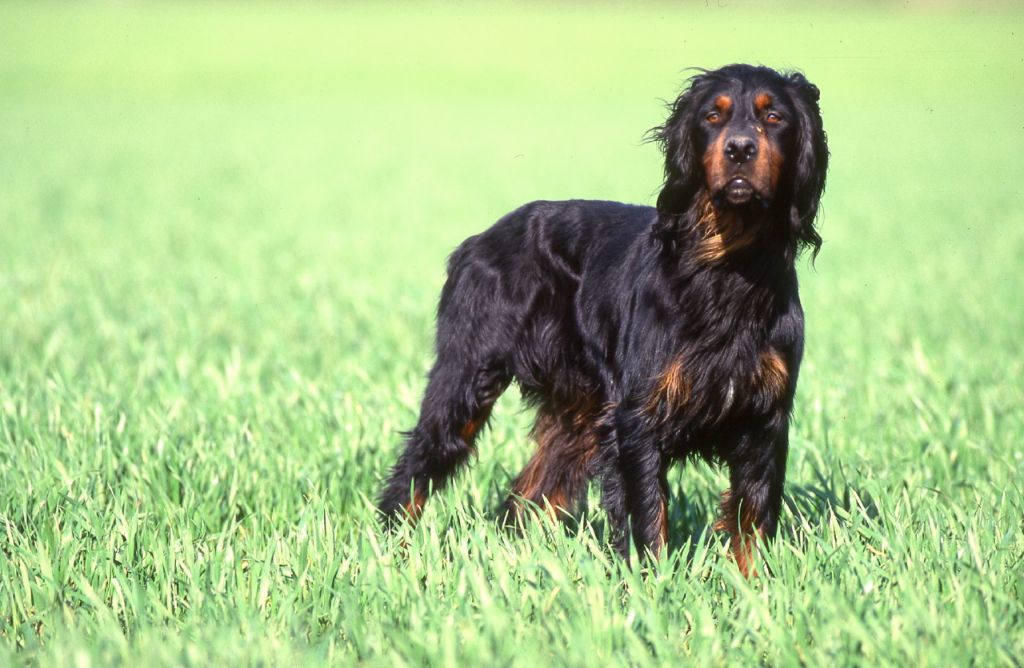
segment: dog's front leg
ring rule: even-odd
[[[643,437],[642,423],[631,417],[628,411],[621,410],[608,417],[606,431],[602,436],[599,456],[596,469],[601,478],[602,507],[607,515],[611,544],[624,560],[629,561],[631,535],[642,559],[658,555],[667,542],[667,521],[665,468],[662,464],[662,458],[655,445],[655,439]]]
[[[781,506],[788,446],[788,420],[783,419],[781,425],[744,436],[737,451],[729,460],[731,488],[723,494],[721,515],[714,529],[731,532],[730,550],[741,572],[748,577],[757,576],[757,568],[754,562],[759,541],[773,538],[776,533]]]
[[[614,549],[624,560],[628,561],[630,536],[629,529],[629,520],[626,508],[624,484],[617,451],[608,453],[607,457],[602,459],[601,466],[601,504],[606,514],[609,540]]]
[[[634,544],[641,559],[657,559],[667,543],[667,489],[665,460],[658,447],[656,438],[640,425],[626,425],[619,431],[622,435],[617,466],[621,476],[624,509],[628,517]]]

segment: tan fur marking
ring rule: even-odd
[[[543,504],[546,512],[551,520],[558,520],[561,516],[570,514],[571,510],[568,506],[570,505],[565,496],[565,492],[564,488],[558,488],[553,491],[551,495],[548,495],[543,498]]]
[[[713,193],[724,187],[726,180],[726,161],[724,148],[725,140],[725,132],[720,132],[716,139],[707,149],[702,159],[709,188]]]
[[[489,407],[481,413],[477,418],[472,418],[466,422],[459,434],[460,438],[468,443],[472,444],[472,440],[477,436],[480,430],[486,423],[490,414],[490,409]]]
[[[477,433],[479,428],[479,423],[475,420],[472,419],[467,421],[460,433],[460,437],[465,441],[469,441],[473,439]]]
[[[660,501],[658,518],[659,532],[659,536],[660,540],[654,551],[656,556],[660,556],[660,553],[668,546],[668,515],[667,500],[663,495]]]
[[[647,411],[654,413],[660,412],[660,417],[664,418],[675,409],[685,404],[689,399],[690,390],[688,381],[685,374],[685,365],[682,356],[673,358],[658,377],[647,403]]]
[[[756,558],[758,550],[758,544],[761,539],[759,530],[755,529],[742,535],[734,534],[731,543],[731,552],[742,575],[748,578],[758,577]]]
[[[770,192],[774,194],[777,188],[780,179],[784,158],[783,152],[775,149],[774,145],[766,139],[765,144],[769,148],[768,152],[770,157],[769,162],[769,174]]]
[[[759,189],[773,194],[777,187],[783,162],[782,152],[777,150],[764,131],[758,133],[758,154],[753,166],[753,177]]]
[[[540,412],[531,434],[538,445],[538,449],[529,462],[513,483],[511,505],[516,523],[521,521],[523,508],[522,499],[541,505],[550,518],[555,519],[570,514],[582,485],[586,484],[588,464],[597,451],[598,441],[594,429],[593,401],[585,401],[561,416]]]
[[[701,262],[712,263],[719,261],[731,252],[744,248],[754,241],[757,235],[757,230],[753,227],[745,229],[739,217],[728,212],[722,213],[718,211],[709,197],[705,196],[702,206],[702,213],[698,223],[705,235],[699,243],[696,256]]]
[[[761,537],[760,530],[756,528],[757,519],[749,507],[741,508],[741,516],[737,517],[737,509],[730,490],[726,490],[721,497],[721,515],[713,526],[713,531],[724,531],[731,534],[730,543],[730,553],[744,577],[757,577],[756,559],[757,545]]]
[[[755,372],[754,380],[757,387],[772,397],[777,398],[783,396],[788,386],[789,375],[786,363],[779,352],[773,349],[761,353],[760,363]]]
[[[410,521],[414,522],[418,519],[422,512],[423,507],[425,503],[425,496],[420,490],[414,489],[413,494],[413,498],[403,506],[404,513],[408,517]]]
[[[755,98],[755,110],[759,113],[771,107],[773,101],[771,95],[767,93],[760,93]]]
[[[539,448],[513,483],[512,488],[513,493],[525,499],[534,500],[543,477],[543,472],[549,464],[547,460],[550,455],[550,447],[548,441],[542,436],[541,417],[533,429]]]
[[[720,95],[715,101],[715,105],[719,112],[723,114],[728,114],[732,106],[732,102],[731,98],[725,95]]]

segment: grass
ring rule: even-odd
[[[0,665],[368,664],[409,665],[709,665],[1019,665],[1024,651],[1024,454],[1022,162],[1020,12],[876,7],[851,10],[706,7],[433,5],[0,4]],[[528,456],[526,415],[512,392],[501,401],[472,472],[432,502],[419,526],[392,540],[379,534],[370,502],[397,447],[397,431],[412,425],[431,351],[433,310],[447,254],[460,240],[530,198],[590,197],[650,203],[661,174],[657,149],[640,141],[692,65],[717,66],[734,60],[800,67],[821,87],[833,158],[821,229],[827,242],[815,266],[801,266],[809,342],[795,412],[783,529],[767,557],[775,575],[744,582],[709,529],[723,472],[699,465],[672,474],[671,557],[647,578],[609,556],[599,512],[571,531],[538,525],[523,539],[508,539],[490,519],[511,478]]]

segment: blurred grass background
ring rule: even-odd
[[[1024,246],[1021,10],[1013,6],[947,5],[582,4],[80,3],[0,3],[0,663],[51,665],[270,663],[663,665],[679,659],[696,663],[1018,665],[1024,646],[1022,499]],[[833,158],[821,223],[825,246],[815,266],[801,266],[809,341],[796,409],[784,529],[770,556],[776,576],[743,583],[708,530],[724,476],[700,465],[673,474],[672,557],[647,579],[620,567],[604,547],[601,515],[568,534],[539,527],[523,540],[507,540],[488,520],[528,452],[527,424],[513,392],[502,400],[471,475],[434,501],[403,552],[377,532],[368,501],[395,452],[398,430],[412,425],[431,351],[433,312],[447,254],[457,243],[528,199],[586,197],[652,203],[662,174],[657,147],[641,143],[693,66],[716,67],[733,61],[801,68],[819,87]]]

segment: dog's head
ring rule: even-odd
[[[818,203],[824,189],[828,152],[818,104],[819,90],[800,73],[780,73],[764,66],[730,65],[714,71],[703,71],[691,79],[689,87],[671,104],[669,119],[651,133],[665,151],[665,183],[658,199],[658,209],[666,213],[684,213],[690,209],[696,196],[704,192],[719,211],[739,213],[771,209],[784,212],[793,238],[801,245],[810,245],[816,253],[822,241],[814,226]]]

